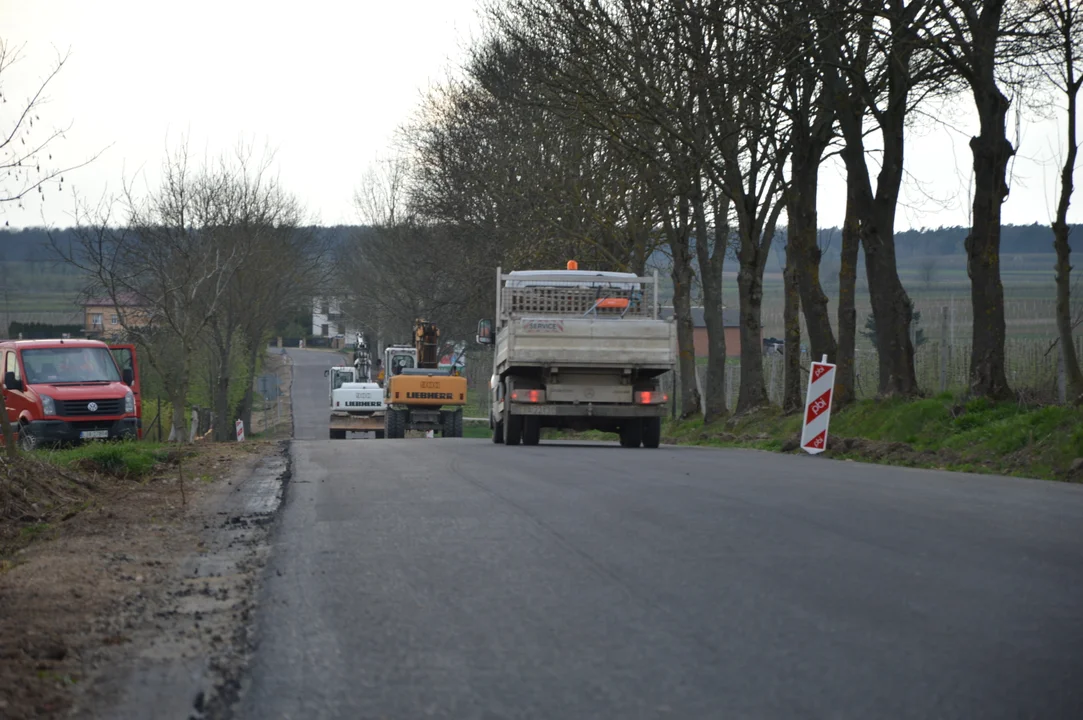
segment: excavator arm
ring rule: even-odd
[[[436,369],[439,365],[439,341],[440,331],[436,325],[423,319],[417,319],[415,323],[415,346],[418,358],[418,367],[425,369]]]

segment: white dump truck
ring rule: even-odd
[[[371,379],[371,366],[366,345],[362,337],[358,334],[355,349],[353,366],[335,366],[325,370],[325,376],[329,378],[330,421],[329,426],[329,439],[345,439],[348,432],[373,432],[377,440],[385,436],[385,405],[383,388]]]
[[[573,260],[567,270],[503,272],[497,268],[496,317],[479,322],[477,342],[493,346],[494,368],[490,382],[491,402],[490,423],[493,443],[536,445],[543,427],[605,431],[619,434],[622,447],[659,447],[662,419],[668,412],[669,399],[659,386],[659,377],[674,370],[677,358],[676,325],[659,317],[658,275],[643,278],[633,273],[580,271]]]

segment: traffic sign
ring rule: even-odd
[[[824,354],[822,361],[811,364],[801,439],[801,448],[809,454],[817,454],[823,452],[826,448],[836,366],[827,362],[827,356]]]

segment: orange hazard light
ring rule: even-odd
[[[577,261],[573,260],[569,260],[567,263],[567,270],[578,270],[578,266]]]

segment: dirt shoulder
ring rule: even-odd
[[[0,663],[0,718],[125,717],[225,717],[249,651],[248,621],[266,554],[269,523],[282,499],[289,473],[288,440],[254,437],[242,443],[198,444],[182,450],[147,444],[98,449],[92,456],[75,458],[32,456],[0,461]]]

